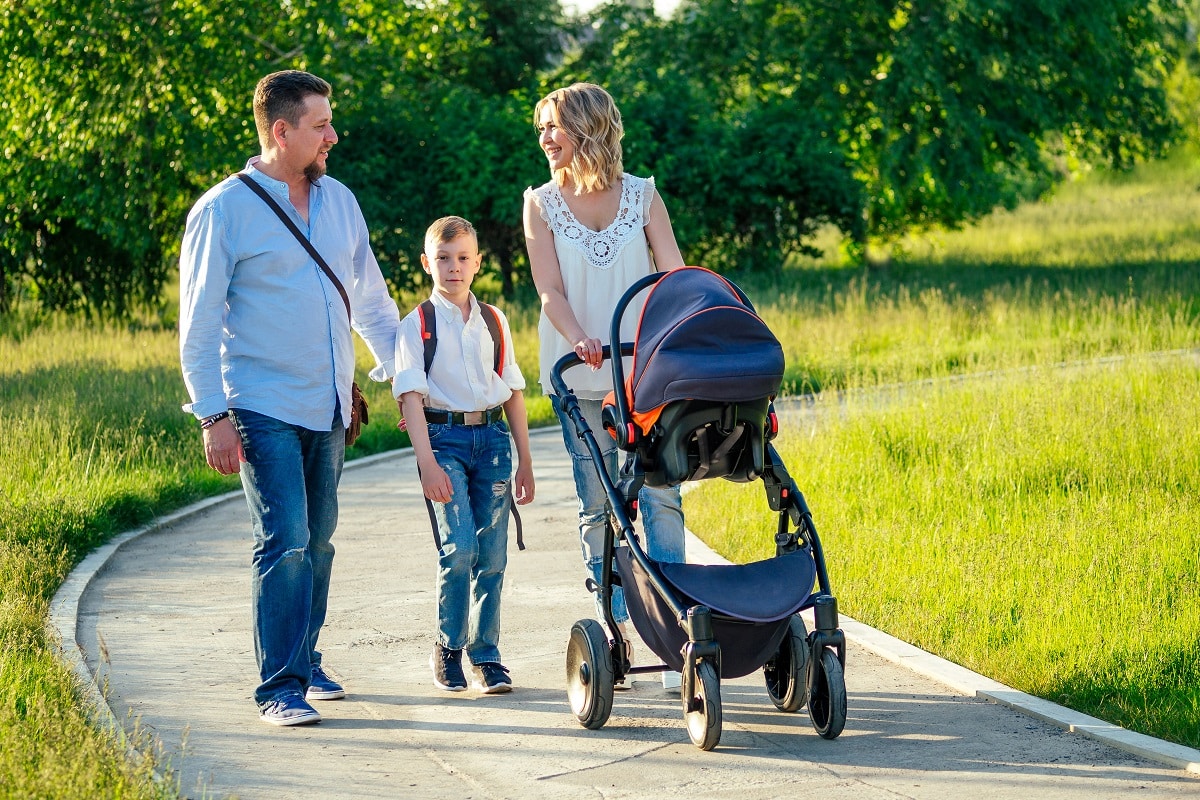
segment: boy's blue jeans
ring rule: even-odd
[[[576,431],[574,424],[563,411],[557,396],[551,395],[552,406],[560,422],[567,450],[571,457],[574,479],[579,501],[579,532],[584,561],[596,583],[600,584],[603,561],[607,497],[590,453]],[[679,488],[654,488],[644,487],[640,490],[638,507],[645,533],[644,545],[649,556],[658,562],[683,562],[685,558],[685,530]],[[580,409],[598,443],[609,477],[618,475],[618,457],[621,453],[612,437],[605,431],[601,423],[602,400],[578,399]],[[624,623],[629,617],[622,588],[614,586],[611,607],[615,622]],[[600,597],[595,595],[598,620],[604,619]]]
[[[507,559],[508,521],[511,501],[512,457],[507,425],[502,421],[478,426],[428,424],[429,436],[436,460],[451,480],[453,495],[448,503],[432,503],[441,543],[437,573],[438,641],[449,650],[465,649],[471,664],[501,661],[499,648],[501,595]]]
[[[255,691],[255,701],[261,706],[282,695],[297,692],[303,694],[308,686],[312,665],[321,663],[321,655],[316,649],[319,632],[325,620],[334,548],[331,542],[338,516],[337,489],[344,461],[345,434],[340,415],[335,412],[329,431],[314,431],[247,410],[230,411],[241,437],[245,461],[239,470],[252,521],[254,539],[252,587],[254,642],[262,682]]]

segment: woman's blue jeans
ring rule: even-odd
[[[574,480],[579,500],[579,530],[583,559],[593,579],[600,585],[603,561],[607,498],[604,488],[590,453],[576,431],[574,424],[563,411],[557,396],[551,395],[552,406],[560,422],[567,450],[571,457]],[[638,506],[644,531],[646,553],[658,562],[683,562],[685,558],[685,529],[679,488],[644,488],[640,490]],[[621,452],[601,424],[602,400],[578,399],[580,409],[600,448],[609,477],[618,475],[618,456]],[[611,605],[614,620],[621,624],[629,618],[622,588],[614,586]],[[601,597],[596,594],[597,618],[604,620]]]
[[[252,598],[255,649],[262,682],[255,691],[255,701],[261,706],[284,694],[306,691],[313,666],[321,663],[321,655],[316,649],[319,634],[325,620],[334,548],[331,542],[338,518],[337,489],[344,461],[345,432],[337,412],[328,431],[313,431],[251,411],[235,409],[230,413],[240,434],[245,460],[239,472],[250,512],[254,535]]]
[[[465,649],[471,663],[500,662],[500,603],[507,558],[508,524],[511,502],[512,459],[508,427],[503,421],[477,426],[428,424],[429,438],[436,460],[450,478],[453,495],[448,503],[432,503],[441,545],[436,584],[438,608],[438,641],[449,650]]]

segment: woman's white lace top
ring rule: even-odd
[[[561,192],[553,180],[535,189],[527,189],[526,196],[532,193],[541,215],[552,233],[567,300],[580,323],[589,336],[608,344],[613,311],[619,299],[631,284],[654,270],[644,229],[655,189],[653,178],[645,179],[625,173],[622,177],[621,199],[615,219],[601,231],[592,230],[575,218]],[[558,358],[572,350],[572,344],[566,341],[543,313],[539,321],[540,357],[540,382],[545,393],[551,394],[550,369]],[[579,398],[600,399],[612,388],[611,366],[606,361],[604,367],[594,372],[585,366],[572,367],[563,374],[565,382]],[[622,319],[621,339],[632,342],[641,305],[641,300],[633,300]]]

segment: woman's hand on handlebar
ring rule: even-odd
[[[603,346],[599,339],[593,338],[583,338],[576,343],[573,349],[577,357],[594,370],[598,370],[603,365]]]

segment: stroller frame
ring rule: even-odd
[[[608,633],[593,619],[579,620],[572,628],[567,657],[568,696],[579,723],[592,730],[604,726],[612,710],[614,685],[629,675],[661,672],[672,668],[664,664],[633,667],[629,662],[623,634],[614,619],[611,608],[613,585],[622,581],[613,566],[618,547],[623,542],[628,558],[639,566],[686,636],[680,691],[684,718],[692,743],[707,751],[718,745],[721,733],[720,680],[723,654],[714,627],[742,622],[682,596],[667,580],[635,535],[636,501],[646,475],[629,469],[639,445],[637,430],[629,422],[631,409],[624,395],[625,379],[622,357],[614,357],[612,346],[604,345],[602,356],[612,364],[616,413],[605,407],[604,426],[610,428],[619,448],[630,454],[618,481],[608,474],[599,445],[562,373],[584,362],[573,353],[563,356],[551,368],[551,383],[564,411],[591,456],[606,495],[608,510],[600,584],[588,577],[588,590],[598,594]],[[772,404],[764,425],[763,471],[758,477],[763,480],[769,508],[779,516],[775,539],[777,557],[803,550],[812,557],[817,588],[798,609],[812,609],[816,628],[808,633],[798,611],[788,618],[773,655],[762,665],[769,697],[779,710],[792,713],[808,705],[813,726],[821,737],[832,740],[842,732],[846,719],[845,644],[818,534],[806,501],[770,441],[779,429]],[[654,273],[633,284],[618,301],[613,316],[609,342],[619,342],[622,315],[634,297],[668,273]],[[618,356],[635,355],[635,344],[623,341]],[[743,302],[751,305],[740,289],[729,283]]]

